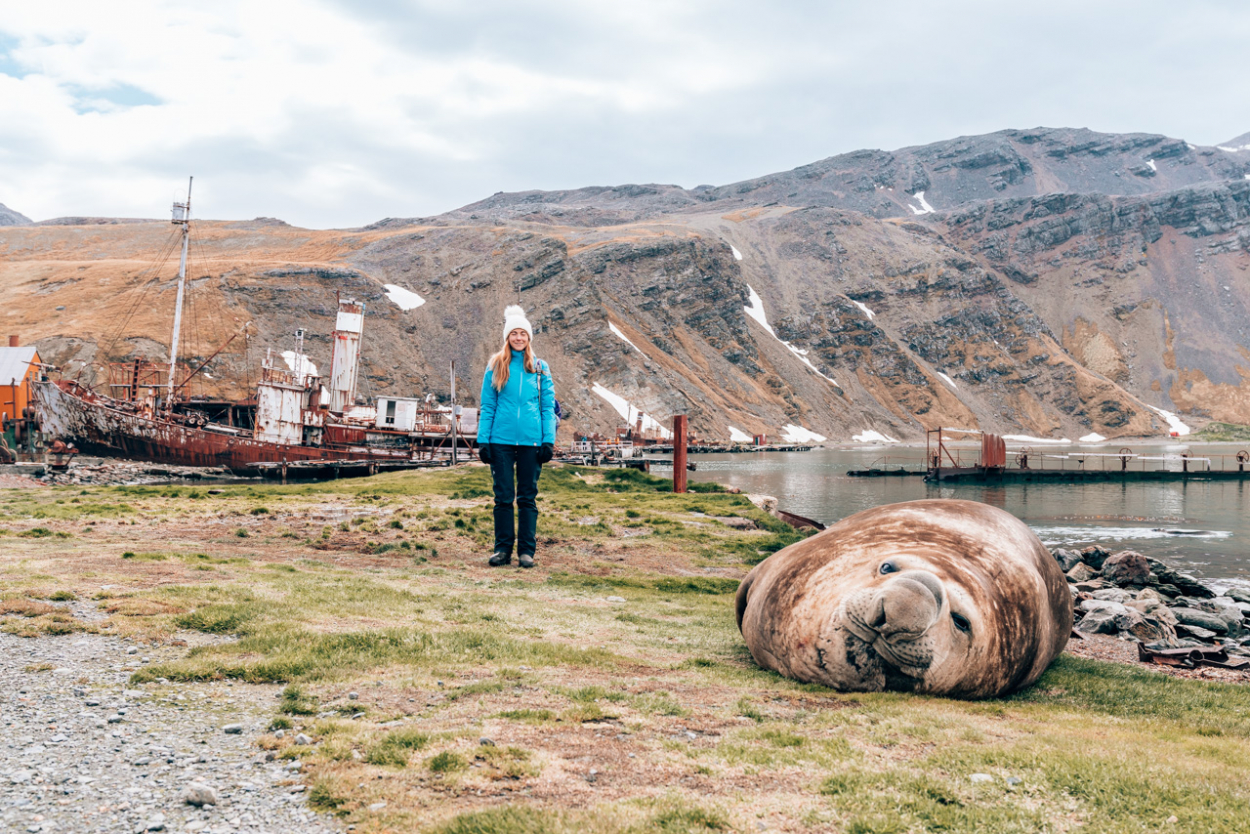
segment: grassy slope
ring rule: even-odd
[[[305,762],[314,802],[369,831],[756,830],[923,831],[1136,831],[1163,829],[1242,831],[1250,795],[1247,773],[1250,690],[1064,657],[1029,692],[981,704],[895,694],[849,696],[784,680],[754,667],[733,624],[732,593],[747,566],[798,537],[738,496],[714,492],[677,496],[647,477],[550,468],[543,473],[538,570],[486,569],[491,524],[484,468],[289,487],[55,489],[0,492],[0,629],[33,635],[87,628],[163,641],[196,630],[214,638],[172,664],[135,668],[134,678],[159,694],[158,677],[188,681],[225,677],[283,689],[274,725],[303,730],[317,742],[309,747],[266,735],[260,745]],[[46,601],[73,595],[95,598],[112,616],[102,624],[79,623]],[[748,517],[763,529],[741,531],[715,519]]]

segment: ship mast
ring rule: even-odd
[[[186,203],[174,202],[172,210],[172,223],[182,227],[181,257],[180,262],[173,329],[170,351],[170,364],[165,408],[172,410],[181,319],[185,285],[186,268],[188,251],[192,177],[190,176]]]

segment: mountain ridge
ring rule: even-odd
[[[12,226],[29,225],[32,221],[24,215],[0,203],[0,226]]]
[[[486,357],[497,348],[492,325],[508,303],[522,303],[535,325],[535,347],[556,373],[561,402],[571,411],[563,432],[608,431],[623,420],[597,391],[605,389],[661,420],[685,412],[699,435],[724,441],[733,430],[776,437],[793,425],[842,441],[866,430],[913,441],[938,424],[1041,437],[1165,435],[1173,411],[1195,426],[1209,419],[1250,423],[1250,153],[1198,147],[1157,135],[1035,129],[960,138],[892,152],[860,151],[728,186],[635,185],[499,194],[432,218],[387,218],[360,229],[309,231],[268,220],[197,223],[203,263],[193,263],[194,294],[221,321],[210,337],[250,321],[255,329],[246,349],[227,350],[208,367],[219,393],[244,394],[221,379],[246,379],[249,350],[290,350],[290,332],[307,327],[309,357],[325,367],[336,292],[355,295],[369,306],[363,375],[366,395],[443,392],[449,363],[456,362],[462,401],[472,404]],[[0,298],[46,359],[99,378],[104,359],[161,356],[172,298],[167,277],[131,322],[136,334],[117,342],[109,332],[140,288],[136,259],[159,250],[166,227],[151,222],[94,226],[87,250],[77,225],[11,227],[0,231]],[[181,353],[202,362],[221,345],[192,335]],[[418,294],[425,303],[406,311],[390,300],[393,286]]]

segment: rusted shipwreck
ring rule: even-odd
[[[302,355],[302,337],[289,367],[280,367],[269,353],[263,363],[254,399],[235,402],[180,397],[188,381],[205,367],[181,373],[176,360],[185,274],[190,205],[189,201],[175,204],[173,222],[182,226],[183,255],[179,273],[179,291],[168,367],[141,360],[109,366],[108,394],[74,379],[51,379],[44,373],[31,385],[43,437],[75,444],[83,453],[189,466],[224,466],[238,473],[285,474],[288,466],[309,475],[356,474],[453,460],[457,450],[472,447],[476,433],[476,409],[446,407],[418,398],[380,397],[375,407],[357,405],[356,392],[365,306],[352,299],[339,298],[329,377],[323,379]]]

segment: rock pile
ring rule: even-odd
[[[1172,570],[1162,562],[1130,550],[1113,553],[1096,545],[1080,551],[1057,549],[1052,552],[1067,577],[1076,607],[1076,630],[1087,633],[1112,635],[1145,643],[1150,649],[1220,646],[1231,655],[1250,656],[1250,592],[1235,587],[1220,595],[1191,575]]]

